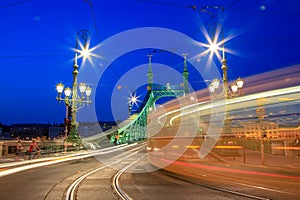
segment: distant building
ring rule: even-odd
[[[57,126],[53,127],[49,127],[49,131],[48,138],[52,139],[55,138],[59,138],[60,136],[64,136],[65,134],[65,127],[60,127]]]
[[[279,127],[278,132],[278,138],[295,138],[297,134],[299,137],[300,135],[300,126],[296,126],[298,127]]]
[[[12,124],[10,128],[10,137],[13,138],[29,139],[39,137],[45,136],[48,137],[49,133],[49,127],[51,127],[51,125],[49,124]]]
[[[78,132],[81,137],[88,137],[96,134],[99,133],[103,132],[116,126],[116,123],[114,122],[81,122],[79,123]]]
[[[14,124],[9,127],[3,128],[2,126],[0,129],[0,138],[5,139],[16,138],[25,139],[29,139],[33,138],[42,137],[44,136],[51,139],[60,137],[65,135],[65,128],[63,124],[59,125],[43,124]],[[87,137],[107,130],[112,128],[116,126],[116,122],[80,122],[79,124],[78,131],[81,137]],[[5,134],[4,130],[6,130],[7,129],[8,131],[6,135]]]
[[[10,139],[10,127],[6,125],[4,125],[0,123],[0,139]]]
[[[260,124],[258,120],[254,121],[242,122],[241,123],[239,127],[232,127],[231,129],[232,133],[236,135],[237,136],[244,136],[248,138],[261,138],[261,137],[273,139],[286,138],[293,138],[297,135],[300,135],[300,126],[294,126],[296,127],[291,126],[287,127],[283,127],[276,123],[267,121],[262,121]]]

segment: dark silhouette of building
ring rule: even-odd
[[[49,133],[49,127],[53,126],[49,124],[12,124],[10,128],[10,137],[12,138],[16,138],[27,139],[45,136],[48,137]]]

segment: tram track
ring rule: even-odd
[[[246,193],[241,192],[229,189],[222,187],[212,185],[208,184],[200,183],[198,181],[194,181],[187,178],[183,178],[179,176],[176,174],[170,172],[164,171],[165,175],[166,173],[167,175],[180,180],[192,183],[197,185],[201,187],[207,188],[211,190],[218,191],[229,194],[236,196],[238,196],[244,198],[258,200],[272,200],[269,198],[263,197]]]
[[[258,196],[261,194],[254,192],[260,188],[247,189],[247,185],[222,187],[221,178],[226,178],[216,174],[207,174],[203,171],[200,173],[205,175],[204,179],[200,183],[187,180],[179,175],[172,176],[163,170],[159,170],[150,164],[148,160],[144,158],[149,155],[144,153],[142,157],[139,152],[145,151],[145,144],[121,146],[122,151],[118,148],[110,148],[97,153],[99,159],[106,159],[105,162],[98,162],[96,157],[90,156],[83,159],[78,158],[65,163],[61,163],[56,166],[51,166],[46,169],[35,169],[35,173],[50,170],[51,173],[44,173],[49,175],[56,172],[60,172],[62,168],[70,168],[68,175],[56,179],[45,192],[40,192],[43,197],[34,199],[42,199],[46,200],[55,199],[64,199],[68,200],[73,199],[120,199],[124,200],[139,199],[155,199],[159,198],[170,199],[175,197],[181,199],[186,198],[199,199],[201,197],[206,198],[207,193],[209,195],[207,199],[212,199],[211,196],[215,198],[234,199],[238,200],[251,199],[258,199],[262,200],[273,199],[272,196],[267,195]],[[39,184],[46,186],[48,182],[39,179]],[[188,170],[186,171],[194,174],[198,171]],[[23,173],[30,175],[31,171]],[[241,187],[236,191],[234,187]],[[214,181],[216,184],[211,184],[211,181]],[[145,170],[150,172],[144,173]],[[129,173],[132,169],[133,173]],[[229,185],[230,180],[227,180]],[[26,195],[24,192],[23,197]]]
[[[124,166],[119,169],[115,169],[110,182],[112,190],[111,193],[115,194],[117,199],[125,200],[129,200],[136,199],[130,190],[126,190],[122,187],[121,178],[127,170],[135,165],[142,160],[145,156],[138,158],[134,157],[139,151],[144,150],[145,146],[139,146],[121,154],[115,157],[114,156],[114,161],[107,163],[104,165],[91,170],[88,172],[83,174],[77,178],[72,182],[67,189],[66,194],[64,200],[73,200],[78,199],[78,193],[82,183],[84,186],[84,181],[89,177],[96,173],[108,168],[114,168],[113,165],[120,164]],[[188,180],[177,175],[163,170],[163,174],[170,177],[175,180],[168,180],[171,182],[178,180],[183,182],[184,185],[190,183],[195,185],[205,190],[212,191],[217,191],[219,196],[225,195],[223,196],[229,195],[235,199],[246,199],[265,200],[269,200],[270,198],[263,197],[237,191],[208,184],[205,184]],[[126,162],[124,165],[124,161]],[[130,164],[126,163],[130,162]],[[172,193],[172,191],[169,192]]]
[[[112,186],[116,194],[120,199],[125,200],[132,200],[132,199],[129,195],[129,194],[125,192],[122,188],[120,184],[120,178],[124,173],[126,170],[132,167],[144,158],[146,156],[144,156],[136,160],[130,164],[126,166],[117,172],[114,176],[112,182]]]
[[[145,149],[145,144],[142,145],[134,148],[114,157],[114,161],[112,161],[95,169],[84,174],[74,180],[67,189],[66,192],[64,200],[73,200],[77,199],[78,191],[79,188],[81,183],[87,178],[92,175],[98,172],[107,168],[113,167],[114,165],[119,164],[129,158],[135,155],[140,151]],[[118,177],[131,166],[135,163],[139,161],[137,160],[131,163],[131,164],[124,167],[119,170],[118,171],[113,178],[112,188],[117,196],[122,199],[130,199],[128,195],[123,191],[122,190],[119,183],[118,182]],[[123,155],[126,154],[128,155]]]

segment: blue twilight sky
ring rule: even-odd
[[[82,29],[88,29],[90,33],[90,47],[97,47],[93,53],[97,54],[79,68],[90,72],[81,79],[93,87],[93,103],[91,110],[96,113],[98,120],[124,120],[127,116],[127,99],[129,92],[135,91],[138,87],[141,96],[145,93],[144,86],[147,82],[147,54],[153,54],[154,82],[178,84],[183,81],[180,76],[183,67],[181,54],[190,52],[181,52],[180,45],[175,41],[165,45],[163,49],[155,48],[165,41],[168,36],[153,39],[147,27],[157,27],[175,31],[190,37],[190,40],[180,40],[183,44],[195,41],[202,43],[208,43],[205,37],[205,28],[211,36],[216,24],[223,28],[219,36],[230,37],[225,46],[229,69],[228,73],[229,79],[233,80],[240,76],[244,77],[294,65],[300,63],[300,0],[188,0],[184,1],[170,0],[112,0],[108,1],[100,0],[60,0],[44,1],[34,0],[0,0],[0,43],[0,64],[1,68],[0,79],[1,94],[0,107],[0,123],[8,124],[17,123],[62,123],[65,115],[65,108],[63,103],[58,103],[55,98],[57,94],[54,86],[60,82],[71,87],[74,56],[74,50],[77,32]],[[195,90],[205,87],[202,76],[197,71],[197,67],[189,66],[191,87]],[[139,48],[139,37],[143,40],[154,40],[153,48]],[[129,37],[124,37],[123,32],[144,27],[148,31],[133,34]],[[135,48],[118,56],[119,50],[131,44]],[[220,71],[218,58],[216,56],[212,59]],[[199,47],[199,54],[208,48]],[[79,64],[83,63],[80,58]]]

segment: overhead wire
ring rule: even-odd
[[[98,27],[96,22],[95,13],[93,7],[94,5],[92,0],[82,0],[85,2],[89,4],[90,9],[92,17],[93,23],[95,29],[98,42],[100,43],[101,39],[100,41],[100,35]],[[109,67],[110,70],[111,68],[111,70],[116,77],[118,78],[122,77],[112,68],[114,67]]]
[[[88,3],[90,8],[91,13],[93,21],[93,24],[95,28],[96,34],[98,41],[99,43],[100,41],[100,37],[99,30],[97,25],[94,11],[93,6],[94,5],[92,0],[83,0],[83,1]]]
[[[39,54],[41,55],[35,54],[26,54],[22,55],[21,54],[17,55],[0,55],[0,58],[17,58],[26,57],[24,58],[29,57],[50,57],[65,56],[70,56],[70,54]]]
[[[0,8],[5,8],[14,6],[25,3],[30,1],[32,0],[22,0],[24,1],[19,1],[17,2],[4,5],[0,6]]]

